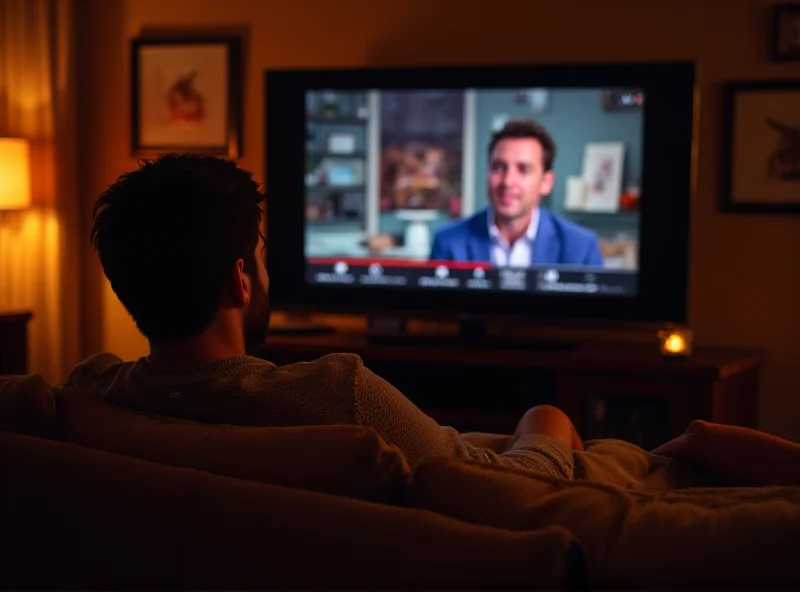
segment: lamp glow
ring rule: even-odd
[[[691,331],[685,328],[669,327],[668,329],[659,331],[660,349],[662,355],[668,357],[686,357],[691,356],[693,335]]]
[[[30,167],[30,152],[28,140],[16,138],[0,138],[0,210],[18,210],[28,208],[31,204]]]

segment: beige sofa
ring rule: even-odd
[[[3,588],[316,589],[639,589],[690,588],[783,589],[800,585],[800,488],[700,489],[655,493],[583,481],[567,482],[522,472],[436,458],[410,470],[401,453],[370,430],[355,426],[256,428],[206,425],[134,412],[67,389],[50,387],[38,376],[0,378],[0,481],[3,485],[0,584]]]

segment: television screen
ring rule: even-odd
[[[636,295],[640,228],[639,203],[649,197],[642,187],[643,138],[646,97],[641,88],[549,88],[308,90],[305,95],[305,249],[307,281],[316,284],[348,284],[390,289],[414,288],[430,290],[517,291],[632,297]]]
[[[639,321],[685,322],[689,244],[689,206],[694,172],[695,66],[687,62],[628,64],[569,64],[462,67],[368,68],[269,71],[265,73],[266,168],[270,287],[273,305],[284,309],[468,316],[511,316]]]

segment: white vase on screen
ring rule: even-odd
[[[435,210],[398,210],[396,213],[397,218],[407,223],[405,233],[404,250],[407,257],[418,259],[425,259],[429,257],[431,248],[431,234],[429,223],[435,221],[439,213]]]

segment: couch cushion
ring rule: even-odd
[[[3,551],[0,557],[0,583],[3,589],[351,589],[548,589],[559,589],[573,566],[580,568],[580,549],[564,529],[552,528],[537,532],[514,532],[463,523],[433,513],[216,476],[196,470],[175,468],[67,444],[5,433],[0,437],[0,517]]]
[[[51,388],[41,375],[0,375],[0,430],[8,431],[51,439],[57,438],[58,431],[53,394]]]
[[[512,529],[537,529],[555,525],[563,526],[575,535],[586,551],[592,587],[703,589],[713,586],[771,589],[796,585],[800,580],[800,565],[793,558],[800,557],[800,488],[698,488],[654,494],[580,481],[569,481],[483,465],[439,459],[424,462],[414,471],[409,500],[411,504],[470,522]]]
[[[174,466],[194,468],[217,474],[363,499],[399,503],[402,499],[410,470],[404,456],[398,448],[388,445],[371,429],[355,425],[263,428],[205,424],[136,411],[103,401],[95,396],[64,388],[56,388],[55,392],[61,433],[65,441],[96,449],[117,453]]]

